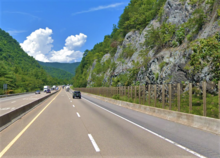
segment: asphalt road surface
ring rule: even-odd
[[[81,99],[72,99],[71,94],[62,89],[60,92],[52,96],[43,102],[37,107],[7,128],[0,132],[0,157],[20,158],[38,157],[42,158],[53,157],[85,157],[126,158],[130,158],[165,157],[169,158],[190,157],[220,157],[220,137],[217,135],[158,118],[135,111],[111,104],[83,95]]]
[[[43,97],[47,95],[49,95],[49,93],[46,93],[41,91],[41,93],[39,94],[35,94],[34,92],[30,94],[26,94],[15,96],[8,97],[2,98],[0,98],[0,116],[1,116],[9,112],[22,106],[32,102]],[[51,93],[53,93],[56,91],[51,91]]]

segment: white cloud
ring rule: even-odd
[[[74,61],[75,62],[79,60],[76,60],[82,58],[83,54],[83,53],[79,51],[69,50],[69,49],[65,47],[59,51],[54,51],[52,52],[52,56],[50,57],[50,61],[53,62],[70,62]]]
[[[11,35],[16,35],[20,33],[27,32],[24,30],[8,30],[10,31],[6,31]]]
[[[48,28],[44,29],[41,29],[41,28],[31,33],[24,42],[20,44],[23,49],[28,55],[32,56],[36,59],[42,61],[48,61],[48,60],[45,55],[50,52],[52,47],[53,47],[52,42],[53,44],[53,39],[51,38],[52,32],[52,30]]]
[[[24,51],[28,53],[28,55],[32,56],[37,60],[45,62],[68,62],[77,61],[82,58],[83,53],[76,50],[78,49],[86,42],[87,36],[81,33],[78,35],[73,36],[73,35],[70,36],[66,38],[65,42],[66,42],[64,47],[60,50],[58,51],[52,50],[53,44],[53,40],[51,36],[52,34],[52,30],[48,28],[44,29],[39,29],[31,33],[24,42],[20,44]]]
[[[73,49],[79,48],[86,42],[87,36],[81,33],[78,35],[74,36],[72,35],[68,37],[65,41],[66,41],[65,45],[68,49],[72,50]]]
[[[114,8],[119,6],[125,3],[114,3],[116,4],[112,4],[105,6],[100,6],[93,8],[92,8],[88,10],[78,12],[71,14],[74,15],[85,13],[96,11],[110,8]]]

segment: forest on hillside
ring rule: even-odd
[[[24,52],[17,41],[11,37],[8,33],[1,29],[0,30],[0,95],[4,93],[3,90],[3,84],[7,84],[8,86],[8,92],[11,93],[18,93],[32,91],[43,88],[43,85],[52,85],[63,84],[63,81],[59,79],[53,77],[47,74],[45,70],[40,65],[33,57],[28,56],[28,54]]]
[[[46,66],[42,66],[43,68],[47,73],[48,74],[54,78],[59,78],[57,79],[65,80],[65,82],[69,82],[72,78],[74,75],[64,70],[52,67]]]
[[[70,73],[74,76],[75,75],[75,71],[78,66],[80,63],[81,62],[69,63],[65,63],[51,62],[44,62],[38,61],[39,64],[43,66],[47,66],[60,69]]]

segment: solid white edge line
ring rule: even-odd
[[[79,113],[77,112],[78,117],[80,117]]]
[[[172,144],[190,153],[200,158],[206,158],[206,157],[200,154],[185,147],[177,143],[162,136],[150,130],[135,123],[123,117],[108,110],[88,100],[84,98],[82,98],[89,102],[102,109],[122,119],[140,128],[144,129],[144,130],[149,132],[154,135],[159,137],[164,140],[171,143]]]
[[[88,134],[88,136],[93,145],[94,149],[95,147],[96,152],[100,152],[100,150],[98,146],[93,138],[91,134]]]

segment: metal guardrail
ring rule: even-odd
[[[4,95],[0,95],[0,98],[8,97],[20,95],[28,94],[35,93],[35,91],[33,91],[31,92],[20,93],[12,94]],[[44,91],[39,91],[42,93]]]
[[[0,95],[0,98],[8,97],[20,95],[27,94],[34,93],[35,91],[31,92],[27,92],[23,93],[12,94],[4,95]]]

